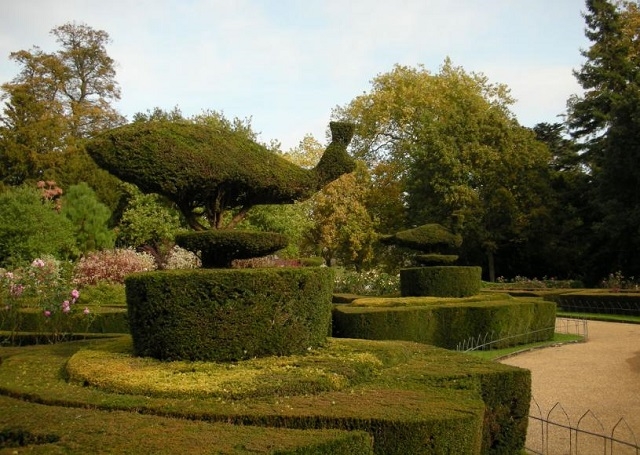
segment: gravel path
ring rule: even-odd
[[[538,405],[542,417],[576,428],[580,420],[579,429],[610,436],[617,423],[614,438],[633,443],[640,443],[640,325],[588,321],[588,342],[564,345],[526,352],[503,360],[502,363],[529,369],[532,373],[532,394],[535,401],[531,406],[531,415],[538,415]],[[549,428],[549,451],[544,453],[572,454],[593,453],[604,454],[604,440],[584,433],[571,432],[571,441],[568,430],[552,425]],[[530,418],[527,446],[542,453],[542,423]],[[606,454],[636,453],[636,451],[616,443],[612,449],[607,443]]]

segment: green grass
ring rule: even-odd
[[[469,351],[467,354],[487,360],[497,360],[521,352],[529,350],[536,349],[563,344],[584,341],[584,337],[578,335],[555,333],[552,340],[515,346],[502,349]]]
[[[571,312],[559,310],[557,312],[557,317],[562,317],[584,319],[599,321],[610,322],[627,323],[636,324],[640,324],[640,316],[621,315],[615,314],[587,313]]]

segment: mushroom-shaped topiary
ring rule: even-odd
[[[452,265],[459,257],[454,254],[446,254],[459,249],[463,241],[460,231],[462,220],[462,216],[454,215],[450,230],[439,224],[426,224],[419,227],[398,232],[392,235],[381,236],[380,241],[384,244],[401,246],[419,251],[423,254],[416,255],[415,260],[422,266],[400,269],[400,290],[402,296],[428,296],[451,297],[464,297],[476,294],[480,290],[481,276],[481,267],[461,267]]]
[[[400,246],[420,251],[423,253],[416,256],[416,260],[422,264],[449,264],[455,262],[459,256],[451,254],[443,254],[440,252],[458,249],[462,243],[462,237],[460,233],[452,231],[439,224],[426,224],[416,228],[405,230],[392,235],[383,236],[379,239],[384,244]]]
[[[236,131],[183,121],[150,121],[132,123],[103,133],[86,143],[86,150],[98,165],[123,180],[135,184],[144,192],[162,194],[177,205],[193,228],[197,230],[206,229],[201,223],[204,214],[212,228],[233,228],[252,206],[260,204],[284,204],[306,199],[332,181],[355,168],[355,163],[346,150],[354,131],[353,123],[331,122],[332,141],[314,169],[301,168]],[[223,220],[224,211],[236,209],[238,214],[225,226]]]

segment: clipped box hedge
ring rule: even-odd
[[[326,356],[331,357],[332,348],[345,354],[336,359],[334,367],[351,377],[348,359],[368,356],[379,366],[374,374],[364,375],[333,391],[309,392],[303,386],[299,393],[235,399],[202,398],[189,393],[180,398],[168,398],[145,394],[109,392],[98,384],[88,387],[82,382],[70,381],[61,374],[84,349],[97,350],[114,342],[84,342],[42,346],[26,350],[22,348],[4,351],[0,369],[0,382],[3,393],[19,398],[31,399],[36,395],[40,403],[55,406],[76,407],[78,412],[133,410],[135,415],[147,415],[149,420],[145,428],[169,428],[169,422],[155,424],[150,420],[153,415],[185,421],[223,422],[237,425],[258,436],[268,429],[331,430],[365,431],[373,440],[374,453],[383,455],[474,454],[510,455],[521,453],[525,442],[530,399],[530,371],[431,346],[411,342],[334,339],[328,342]],[[324,454],[329,452],[307,448],[294,453]],[[209,446],[212,453],[225,446],[224,440]],[[34,422],[50,421],[34,410]],[[105,435],[103,425],[94,437],[101,438]],[[48,432],[55,430],[38,426],[33,428]],[[182,374],[189,375],[191,371],[186,364]],[[73,432],[65,431],[64,436],[67,440]],[[300,376],[301,385],[305,385],[305,376]],[[0,427],[8,423],[0,417]],[[106,413],[104,419],[116,413]],[[353,453],[360,453],[355,445]],[[233,370],[241,367],[240,361]]]
[[[424,304],[420,305],[414,296],[407,306],[402,306],[403,298],[389,299],[395,306],[360,306],[357,299],[350,304],[335,305],[333,311],[333,336],[337,337],[379,340],[407,340],[452,349],[462,342],[487,335],[489,339],[507,338],[493,346],[499,348],[528,342],[545,341],[551,339],[554,334],[556,305],[552,302],[531,299],[521,300],[503,294],[499,299],[492,300],[487,296],[484,302],[481,297],[457,302],[450,299],[443,299],[442,304],[429,297],[424,298]],[[525,338],[514,335],[529,334]]]
[[[640,293],[628,292],[613,293],[609,292],[608,293],[588,291],[549,295],[545,296],[546,300],[554,301],[561,310],[571,312],[623,315],[628,316],[640,316]]]
[[[400,274],[400,287],[402,296],[429,296],[452,297],[465,297],[474,295],[479,293],[481,285],[481,267],[443,266],[430,266],[426,267],[417,267],[401,269]]]
[[[126,278],[126,292],[130,327],[136,355],[166,360],[179,359],[229,361],[245,358],[299,353],[324,343],[331,324],[331,298],[333,286],[333,272],[330,268],[305,267],[293,268],[169,270],[132,274]]]

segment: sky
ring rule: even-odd
[[[131,121],[134,113],[178,107],[186,118],[210,110],[222,112],[226,118],[249,118],[261,142],[279,141],[284,151],[297,146],[307,133],[323,143],[332,110],[371,90],[371,82],[377,75],[390,72],[396,64],[418,67],[437,73],[447,57],[467,72],[483,73],[491,83],[507,84],[516,102],[511,109],[521,125],[531,127],[540,122],[560,122],[570,95],[582,93],[573,73],[585,62],[580,52],[590,45],[584,34],[585,0],[109,0],[0,0],[0,83],[10,82],[20,69],[9,57],[9,53],[38,46],[47,53],[60,49],[49,31],[70,21],[108,32],[111,41],[105,50],[116,63],[116,78],[121,90],[121,99],[114,106]]]

